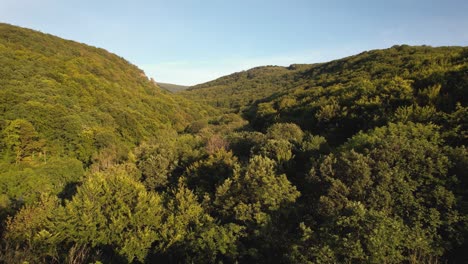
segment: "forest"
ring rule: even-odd
[[[468,148],[468,47],[440,47],[397,45],[387,49],[367,51],[353,56],[325,63],[259,67],[230,75],[174,93],[167,91],[126,60],[105,50],[35,31],[0,23],[0,189],[0,263],[378,263],[468,263]]]

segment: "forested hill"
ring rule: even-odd
[[[131,151],[138,145],[162,134],[169,134],[184,130],[186,126],[195,121],[208,116],[215,111],[209,107],[200,105],[161,89],[149,80],[142,71],[122,58],[105,50],[31,30],[0,23],[0,219],[16,208],[34,201],[43,192],[57,194],[64,191],[64,187],[80,182],[86,170],[98,171],[132,159]]]
[[[461,75],[466,67],[468,48],[464,47],[443,47],[413,46],[403,45],[381,50],[372,50],[353,56],[325,63],[315,64],[293,64],[288,67],[272,66],[257,67],[246,71],[236,73],[202,84],[197,85],[182,93],[186,97],[199,101],[207,102],[215,106],[236,110],[243,110],[258,100],[267,101],[286,94],[297,99],[295,93],[305,94],[301,90],[311,90],[315,87],[327,88],[336,85],[345,85],[353,82],[356,86],[363,86],[358,81],[364,82],[368,81],[372,82],[398,76],[415,82],[415,89],[444,78],[446,74]]]
[[[237,111],[252,103],[256,100],[263,99],[273,95],[278,92],[283,92],[290,88],[296,87],[300,81],[296,76],[305,69],[310,69],[313,65],[292,65],[288,68],[277,66],[266,66],[258,67],[245,71],[236,73],[202,84],[196,85],[179,94],[196,101],[201,101],[223,109]]]
[[[71,153],[84,162],[89,162],[94,151],[105,146],[133,146],[156,134],[158,130],[171,128],[182,131],[188,123],[208,115],[209,108],[193,103],[164,91],[148,80],[144,72],[120,57],[105,50],[66,40],[42,33],[5,24],[0,24],[0,104],[0,129],[14,126],[28,126],[37,133],[39,141],[45,141],[44,146],[53,153],[62,153],[67,155]]]
[[[341,142],[360,130],[382,125],[391,120],[423,120],[441,123],[441,115],[455,111],[457,105],[466,106],[467,100],[468,66],[468,47],[445,47],[411,46],[403,45],[381,50],[374,50],[331,62],[311,65],[292,65],[288,68],[275,66],[260,67],[227,76],[205,84],[198,85],[182,93],[186,97],[243,114],[257,130],[265,131],[271,124],[278,122],[293,122],[316,134],[335,138]]]

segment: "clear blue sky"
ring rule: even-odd
[[[395,44],[430,45],[434,46],[447,45],[468,46],[468,0],[446,0],[436,1],[426,0],[364,1],[360,0],[326,1],[302,0],[166,0],[130,0],[126,1],[114,0],[0,0],[0,21],[33,29],[107,49],[125,58],[142,69],[157,81],[191,85],[207,81],[234,72],[262,65],[288,65],[292,63],[310,63],[328,61],[372,49],[389,47]]]

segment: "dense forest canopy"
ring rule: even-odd
[[[319,263],[468,263],[468,164],[467,137],[468,47],[395,46],[389,49],[369,51],[347,58],[321,64],[259,67],[224,77],[175,94],[163,90],[145,76],[143,72],[123,59],[104,50],[26,29],[0,23],[0,207],[0,262],[11,263]]]

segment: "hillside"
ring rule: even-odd
[[[275,122],[293,122],[314,133],[331,138],[343,139],[348,138],[360,130],[364,130],[383,125],[391,121],[404,121],[431,122],[446,126],[446,115],[466,108],[468,100],[466,96],[468,88],[468,48],[456,47],[443,47],[437,48],[423,47],[397,46],[389,49],[372,51],[321,65],[302,72],[299,78],[306,80],[303,84],[261,100],[247,107],[244,113],[256,128],[263,130]],[[466,144],[466,133],[461,130],[458,139]],[[459,121],[459,125],[465,128],[465,121]]]
[[[466,55],[466,48],[458,47],[444,47],[434,48],[425,46],[421,47],[414,47],[403,45],[384,50],[375,50],[366,52],[353,56],[330,62],[317,64],[293,64],[288,67],[274,66],[257,67],[246,71],[236,73],[202,84],[191,87],[181,94],[189,98],[199,101],[207,102],[215,106],[237,110],[250,106],[257,100],[278,96],[284,93],[290,93],[289,89],[297,90],[301,88],[308,89],[319,86],[324,87],[339,83],[345,83],[361,78],[373,80],[390,76],[399,76],[413,80],[420,80],[426,75],[430,75],[427,71],[448,72],[464,65],[463,59]]]
[[[110,142],[96,142],[96,138],[106,138],[108,134],[118,135],[118,140],[125,144],[134,145],[151,136],[161,129],[171,128],[182,130],[189,123],[207,115],[205,108],[173,95],[152,84],[141,70],[121,58],[102,49],[92,47],[26,29],[0,24],[0,61],[3,66],[0,70],[0,81],[2,88],[0,92],[0,116],[2,129],[9,125],[5,121],[22,120],[28,121],[47,143],[49,149],[59,148],[63,151],[75,150],[79,142],[91,140],[90,145],[105,145]],[[91,153],[83,153],[85,162]]]
[[[421,47],[397,46],[384,50],[377,50],[322,64],[260,67],[234,74],[173,94],[154,84],[135,66],[107,51],[23,28],[0,24],[0,238],[0,263],[416,263],[466,263],[468,259],[468,162],[467,137],[468,47]]]
[[[314,133],[329,136],[347,138],[362,129],[367,129],[395,119],[392,115],[399,107],[415,105],[431,107],[444,112],[452,112],[458,103],[466,107],[468,56],[468,47],[414,47],[403,45],[384,50],[375,50],[361,53],[357,55],[326,63],[310,65],[292,65],[288,67],[260,67],[223,77],[213,81],[193,87],[181,93],[185,97],[243,114],[256,129],[263,131],[270,125],[276,122],[293,122]],[[345,135],[334,135],[342,132]]]
[[[179,85],[173,84],[157,82],[158,86],[169,91],[174,93],[177,92],[185,90],[189,88],[188,86]]]
[[[66,184],[79,181],[89,167],[96,170],[128,159],[128,154],[134,147],[161,134],[161,131],[181,131],[192,122],[208,116],[214,109],[183,99],[152,84],[141,70],[124,59],[103,49],[93,47],[35,31],[0,23],[0,127],[0,218],[2,214],[1,209],[15,203],[29,202],[46,190],[59,193]]]

